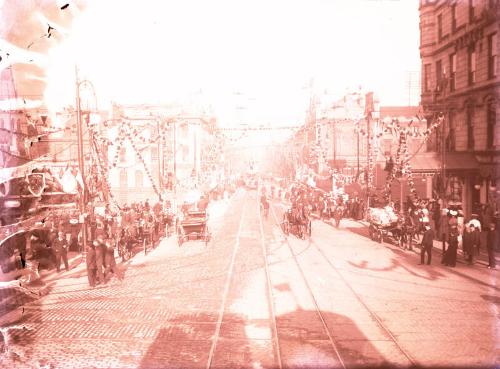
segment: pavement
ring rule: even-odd
[[[179,248],[174,236],[163,240],[160,245],[146,254],[140,253],[120,267],[125,280],[112,279],[107,285],[89,288],[83,263],[55,277],[48,294],[27,303],[2,317],[0,349],[0,368],[363,368],[401,368],[434,367],[489,368],[500,367],[497,270],[459,265],[455,268],[447,268],[436,262],[432,265],[417,266],[419,256],[392,245],[373,242],[366,235],[366,226],[346,218],[338,230],[319,220],[313,220],[312,238],[304,240],[282,234],[279,224],[285,205],[274,202],[268,218],[263,218],[259,209],[257,192],[239,190],[232,199],[211,204],[209,226],[213,236],[207,247],[202,241],[188,241]]]

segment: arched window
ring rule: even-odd
[[[475,143],[474,138],[474,105],[471,103],[466,106],[466,117],[467,139],[467,149],[469,150],[473,150],[474,148]]]
[[[127,188],[128,186],[128,176],[127,171],[126,169],[122,169],[120,172],[120,188]]]
[[[493,149],[495,146],[495,136],[496,132],[495,128],[496,124],[496,102],[492,99],[487,102],[486,106],[486,110],[487,116],[486,115],[487,126],[487,130],[486,141],[487,139],[486,148],[489,149]]]
[[[144,187],[144,179],[143,172],[140,170],[136,170],[135,175],[136,186],[137,188],[141,188]]]

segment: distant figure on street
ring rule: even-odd
[[[70,270],[69,269],[67,253],[68,249],[68,244],[63,232],[59,230],[57,238],[53,241],[53,247],[55,251],[56,255],[56,266],[57,272],[60,272],[60,267],[61,261],[61,257],[64,263],[66,271]]]
[[[447,266],[455,267],[456,266],[456,262],[458,245],[458,239],[459,233],[457,228],[455,227],[454,227],[450,229],[448,241],[449,245],[447,249],[444,257],[442,263]]]
[[[488,267],[494,269],[496,266],[495,254],[495,250],[497,246],[498,238],[497,240],[497,235],[495,227],[495,223],[490,223],[489,228],[487,232],[487,238],[486,247],[487,249],[489,262]]]
[[[119,279],[121,280],[122,279],[121,275],[118,270],[116,263],[115,256],[115,249],[113,245],[113,244],[106,242],[105,246],[106,248],[105,258],[106,264],[106,273],[105,277],[108,278],[110,273],[111,273]]]
[[[106,251],[104,242],[100,236],[95,242],[96,262],[96,278],[98,282],[98,283],[103,284],[105,283],[104,273],[105,263],[105,255]]]
[[[480,239],[480,235],[479,230],[473,225],[475,224],[469,224],[470,233],[469,236],[469,245],[468,250],[469,248],[468,261],[469,265],[473,265],[474,263],[474,257],[479,254]]]
[[[449,236],[449,227],[448,210],[446,209],[442,209],[441,216],[439,222],[439,235],[440,239],[442,242],[442,251],[443,257],[444,257],[446,250],[446,241],[448,240]]]
[[[343,216],[344,212],[344,207],[342,203],[339,203],[335,208],[334,214],[335,224],[336,228],[339,228],[340,222]]]
[[[87,246],[86,255],[86,259],[87,273],[89,284],[91,287],[95,287],[96,283],[96,273],[97,269],[96,258],[96,251],[95,249],[98,244],[97,241],[93,241],[92,245]]]
[[[427,265],[431,264],[432,255],[432,251],[434,236],[434,232],[430,226],[429,224],[425,224],[425,228],[423,236],[421,243],[421,260],[420,265],[424,264],[425,255],[427,252]]]

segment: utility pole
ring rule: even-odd
[[[336,135],[336,123],[334,119],[333,124],[333,163],[334,167],[337,167],[336,155],[337,151],[336,142],[337,142]]]
[[[370,199],[371,185],[370,180],[371,170],[370,159],[371,141],[370,143],[371,137],[371,116],[374,109],[373,92],[366,93],[365,102],[365,111],[367,123],[367,210],[370,206]]]
[[[81,195],[79,201],[79,205],[80,213],[83,214],[85,210],[85,202],[86,195],[85,177],[84,166],[83,138],[82,125],[81,108],[80,93],[80,83],[78,75],[78,68],[79,67],[75,66],[76,94],[76,107],[77,129],[78,160],[79,170],[84,183],[83,193]],[[86,216],[83,216],[82,231],[83,247],[83,251],[85,253],[87,242]]]
[[[176,120],[174,120],[173,123],[173,186],[174,196],[176,193],[177,180],[176,163],[176,155],[177,151],[176,142]]]
[[[164,187],[163,180],[164,179],[163,172],[163,162],[162,137],[162,133],[160,125],[160,120],[157,121],[158,139],[158,176],[160,189],[160,193],[162,193]]]

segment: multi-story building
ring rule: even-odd
[[[108,125],[108,139],[115,143],[108,148],[108,162],[111,166],[109,173],[109,180],[112,192],[121,204],[148,200],[156,202],[159,193],[174,189],[169,185],[176,183],[179,191],[195,183],[200,184],[207,179],[207,168],[202,164],[206,153],[204,149],[211,144],[214,136],[215,122],[213,118],[188,114],[178,107],[158,106],[115,106],[113,113]],[[131,126],[120,133],[123,122],[129,122]]]
[[[498,62],[498,40],[500,0],[459,0],[455,1],[437,0],[420,0],[420,51],[422,66],[421,104],[428,121],[440,113],[444,114],[444,123],[429,142],[428,151],[436,153],[441,165],[438,191],[447,202],[460,202],[467,216],[476,211],[478,204],[494,203],[498,200],[500,153],[500,128],[497,123],[497,112],[500,89]]]

